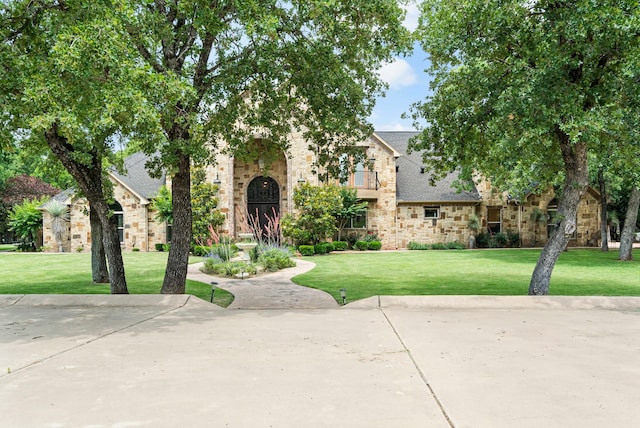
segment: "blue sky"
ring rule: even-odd
[[[416,42],[412,56],[397,58],[394,62],[384,65],[380,71],[381,78],[389,84],[386,96],[378,99],[372,114],[369,119],[376,131],[402,131],[415,130],[411,119],[401,119],[402,113],[409,112],[410,107],[414,102],[424,100],[428,92],[428,84],[429,80],[424,70],[428,65],[425,53]],[[417,27],[418,17],[418,8],[413,2],[406,6],[407,14],[405,21],[405,26],[412,31]]]

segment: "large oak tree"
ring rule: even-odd
[[[532,276],[529,288],[529,294],[548,294],[552,269],[575,229],[578,204],[588,185],[588,152],[600,148],[603,141],[624,145],[629,143],[623,117],[628,89],[637,86],[640,37],[640,8],[636,0],[454,0],[425,0],[421,7],[420,40],[431,61],[432,95],[424,102],[414,106],[413,117],[425,119],[428,124],[412,147],[426,150],[425,163],[442,173],[461,167],[467,179],[477,172],[491,179],[497,187],[517,193],[536,185],[558,185],[560,225],[543,249]],[[625,113],[638,115],[638,110]]]
[[[164,131],[164,144],[144,144],[140,146],[148,153],[158,151],[162,154],[156,166],[167,170],[172,175],[173,218],[172,243],[161,293],[184,293],[191,236],[190,167],[214,157],[218,142],[224,141],[230,154],[240,159],[263,158],[267,163],[288,147],[287,137],[292,130],[302,130],[325,168],[337,171],[336,154],[354,151],[354,143],[368,136],[372,130],[365,124],[376,98],[385,87],[376,72],[382,63],[409,46],[409,34],[402,26],[403,12],[396,0],[227,0],[223,1],[197,0],[128,1],[120,10],[120,19],[142,61],[152,70],[152,75],[173,81],[183,89],[177,97],[168,97],[156,106]],[[263,142],[259,145],[253,144],[257,136]]]

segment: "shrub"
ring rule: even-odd
[[[377,234],[373,232],[368,232],[364,239],[367,242],[373,242],[378,241],[380,240]]]
[[[431,245],[431,249],[436,250],[443,250],[447,248],[444,244],[440,243],[435,243]]]
[[[428,244],[421,243],[410,241],[407,248],[410,250],[427,250],[431,249],[431,246]]]
[[[218,256],[221,260],[225,261],[229,261],[233,257],[237,250],[237,248],[233,245],[232,245],[228,239],[222,239],[219,244],[212,244],[210,248],[210,254],[213,255]]]
[[[210,248],[206,246],[200,245],[193,245],[192,248],[192,253],[193,255],[203,257],[209,255],[210,251]]]
[[[140,250],[140,248],[135,247],[131,249],[133,250],[131,251],[135,252],[139,252]]]
[[[457,242],[450,242],[445,245],[447,249],[451,249],[458,250],[465,249],[465,248],[464,244]]]
[[[479,248],[485,248],[489,247],[490,242],[491,238],[489,234],[485,232],[481,233],[476,236],[476,246]]]
[[[347,249],[348,247],[348,243],[345,241],[335,241],[331,244],[333,244],[333,247],[334,251],[343,251]]]
[[[314,252],[317,254],[326,254],[328,251],[328,249],[325,243],[319,243],[314,246]]]
[[[224,261],[215,256],[205,258],[205,265],[202,271],[208,274],[222,275],[227,277],[231,277],[240,273],[243,272],[251,274],[255,274],[257,271],[256,267],[252,264],[248,264],[242,261]]]
[[[295,266],[294,260],[292,260],[290,251],[286,248],[274,247],[261,251],[261,252],[258,258],[258,262],[266,272],[274,272],[283,269]]]
[[[160,251],[160,252],[164,251],[164,244],[162,243],[156,243],[155,246],[156,251]]]
[[[314,246],[310,245],[300,245],[298,249],[299,252],[304,256],[311,256],[315,254],[315,250]]]
[[[360,251],[363,251],[368,249],[368,242],[366,241],[356,241],[354,248]]]
[[[494,238],[496,247],[501,248],[505,247],[507,243],[507,236],[503,233],[500,232],[495,234]]]
[[[163,244],[163,251],[170,251],[170,244]]]
[[[355,248],[355,244],[359,239],[358,240],[358,235],[354,233],[349,233],[346,237],[345,239],[350,247],[353,248]]]
[[[508,245],[513,248],[516,248],[520,246],[520,234],[516,232],[510,231],[512,230],[507,230],[507,237]]]
[[[368,242],[368,250],[372,250],[376,251],[380,250],[382,245],[380,241],[372,241]]]

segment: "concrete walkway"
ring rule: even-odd
[[[334,298],[324,291],[296,285],[290,279],[297,275],[311,270],[316,264],[296,258],[296,266],[275,272],[245,279],[218,277],[205,274],[200,271],[203,263],[189,265],[187,277],[189,279],[209,284],[213,281],[218,282],[217,286],[233,294],[236,297],[228,309],[324,309],[337,308],[338,304]]]
[[[640,298],[511,297],[438,296],[426,297],[376,297],[335,309],[307,310],[225,310],[191,296],[131,295],[0,295],[0,425],[8,427],[245,427],[438,428],[564,428],[637,427],[640,421]]]

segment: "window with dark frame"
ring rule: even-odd
[[[439,219],[440,217],[440,207],[438,206],[425,206],[424,209],[424,219]]]
[[[501,215],[502,211],[502,207],[487,207],[487,228],[490,234],[502,233],[502,217]]]
[[[112,210],[113,214],[111,220],[117,227],[120,243],[123,244],[124,242],[124,213],[121,204],[114,200],[114,203],[110,205],[110,209]]]

